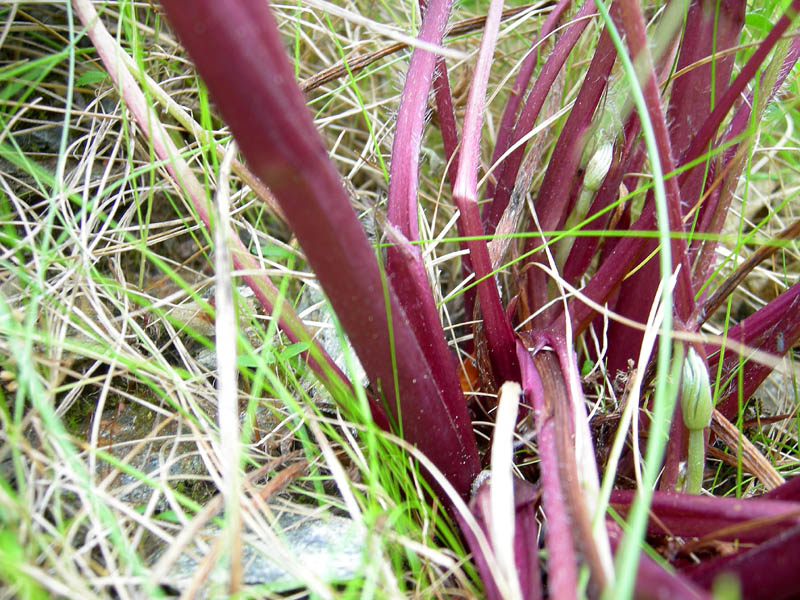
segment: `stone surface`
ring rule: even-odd
[[[275,511],[282,510],[272,527],[275,534],[270,540],[249,530],[245,531],[243,553],[243,583],[247,585],[265,585],[274,591],[284,591],[305,587],[308,576],[327,582],[345,581],[355,576],[363,567],[365,556],[365,542],[363,534],[351,519],[332,515],[308,517],[276,507]],[[168,575],[160,584],[181,593],[189,587],[199,565],[220,534],[220,528],[210,525],[202,531],[191,548],[187,549],[172,566]],[[202,587],[201,598],[225,598],[224,585],[216,593],[214,585]],[[154,564],[163,553],[162,549],[151,557]]]

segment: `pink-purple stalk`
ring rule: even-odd
[[[170,22],[188,51],[250,167],[273,192],[373,384],[376,417],[421,449],[465,499],[482,464],[454,357],[446,342],[420,253],[417,209],[419,157],[429,94],[435,95],[446,153],[454,166],[447,172],[460,216],[459,233],[469,237],[468,271],[477,278],[477,309],[488,354],[488,378],[494,387],[508,380],[520,382],[530,411],[540,461],[536,480],[516,482],[515,559],[524,598],[577,596],[580,565],[589,566],[591,596],[613,589],[613,576],[605,566],[603,542],[593,532],[581,482],[586,466],[570,442],[576,437],[574,354],[564,341],[586,330],[597,316],[594,308],[577,297],[539,313],[530,332],[518,336],[513,327],[551,301],[547,279],[537,264],[549,264],[546,255],[531,240],[516,312],[510,316],[496,283],[484,233],[492,233],[509,205],[526,146],[506,152],[534,128],[549,90],[596,10],[591,0],[575,11],[535,78],[536,51],[525,59],[512,88],[493,153],[495,180],[486,189],[487,208],[480,214],[478,180],[482,115],[502,7],[501,1],[491,1],[460,136],[454,116],[444,60],[419,47],[413,52],[396,122],[390,180],[385,271],[363,232],[293,76],[280,35],[266,3],[243,0],[161,0]],[[733,55],[690,69],[697,62],[736,46],[743,24],[745,3],[737,0],[699,0],[690,4],[679,51],[677,29],[660,64],[640,63],[641,83],[665,178],[670,229],[680,233],[719,234],[732,193],[732,186],[714,185],[714,174],[738,177],[735,148],[748,143],[749,108],[738,100],[789,25],[800,0],[794,1],[731,84]],[[747,597],[787,597],[799,590],[795,578],[800,552],[800,485],[797,478],[756,500],[734,500],[657,491],[649,534],[746,541],[754,546],[671,573],[643,558],[638,571],[636,596],[705,598],[717,574],[735,569]],[[616,53],[605,31],[600,37],[577,99],[556,141],[534,203],[539,225],[545,232],[563,227],[575,205],[584,175],[581,157],[615,65]],[[652,259],[632,277],[627,276],[658,244],[631,234],[615,240],[586,236],[573,245],[564,272],[570,284],[587,278],[582,294],[642,323],[662,277]],[[608,209],[616,200],[622,183],[635,190],[639,183],[626,173],[644,171],[648,159],[638,138],[639,116],[621,113],[612,164],[588,211],[592,229],[655,230],[656,218],[652,191],[636,221],[626,206],[614,222]],[[712,274],[714,242],[688,241],[677,235],[670,244],[678,276],[673,310],[677,328],[694,333],[707,317],[700,288]],[[800,339],[800,283],[728,331],[729,338],[781,357]],[[710,345],[705,348],[711,368],[719,361],[724,378],[720,408],[728,414],[762,382],[771,369]],[[73,0],[108,70],[121,88],[143,131],[148,131],[148,116],[130,81],[118,73],[109,41],[92,28],[93,16],[83,0]],[[631,57],[646,55],[646,27],[637,3],[621,0],[610,7],[615,24],[625,34]],[[642,333],[616,324],[609,333],[608,367],[623,368],[638,354]],[[420,39],[440,45],[449,16],[451,0],[424,1]],[[281,305],[282,326],[290,337],[302,336],[299,321],[267,280],[249,280],[268,309]],[[685,456],[680,419],[675,419],[661,489],[674,490],[678,462]],[[157,153],[190,196],[199,194],[167,141],[158,140]],[[489,597],[501,597],[490,567],[470,531],[464,530]],[[328,386],[347,385],[326,355],[315,348],[309,359]],[[544,509],[547,587],[541,582],[535,509]],[[686,73],[672,81],[668,106],[662,106],[663,77],[673,53]],[[546,20],[537,41],[546,39],[571,7],[569,0],[560,0]],[[482,527],[488,522],[485,483],[470,504]],[[765,82],[775,93],[799,54],[793,44],[777,80]],[[616,491],[611,504],[625,513],[635,492]],[[609,521],[606,540],[615,548],[621,532]],[[208,224],[202,199],[192,198],[201,220]],[[718,134],[724,119],[735,108],[729,132]],[[243,267],[251,264],[242,247],[233,253]],[[589,267],[599,252],[603,262],[593,273]],[[770,567],[770,581],[763,583],[759,570]],[[467,299],[467,321],[473,318],[472,300]]]

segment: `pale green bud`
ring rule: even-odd
[[[702,430],[710,424],[713,408],[713,402],[708,371],[704,361],[694,348],[690,346],[683,365],[681,387],[681,406],[684,422],[688,430]]]
[[[597,191],[602,184],[612,164],[614,147],[612,143],[605,143],[596,150],[589,161],[586,167],[583,182],[583,186],[592,191]]]

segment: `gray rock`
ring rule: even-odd
[[[306,587],[308,578],[312,577],[324,582],[346,581],[355,576],[363,567],[365,554],[365,541],[363,533],[351,519],[332,515],[309,517],[283,510],[271,529],[276,533],[273,539],[267,539],[246,528],[244,534],[244,546],[242,550],[243,580],[244,585],[265,585],[274,591],[284,591]],[[167,577],[159,583],[183,593],[189,587],[200,563],[221,533],[219,527],[211,525],[204,529],[194,544],[183,553],[173,565]],[[202,587],[199,598],[226,597],[223,585],[216,594],[213,585]],[[154,564],[163,553],[162,549],[153,555]]]

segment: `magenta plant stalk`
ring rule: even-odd
[[[162,4],[208,86],[220,110],[230,126],[249,165],[276,197],[378,394],[404,436],[431,457],[457,490],[465,496],[479,468],[477,450],[460,387],[439,387],[435,369],[453,369],[455,364],[429,364],[393,288],[387,287],[373,251],[353,211],[349,200],[305,105],[305,100],[296,84],[277,29],[266,4],[236,1],[223,4],[210,0],[193,1],[167,0]],[[215,45],[210,47],[206,36],[215,31]],[[248,94],[241,93],[242,86],[247,85]]]
[[[459,398],[456,362],[446,343],[419,247],[409,243],[419,241],[419,229],[417,221],[417,198],[419,157],[427,104],[437,59],[430,51],[418,48],[412,54],[397,119],[390,171],[390,182],[387,202],[388,234],[394,245],[387,249],[386,270],[390,284],[406,314],[416,316],[408,321],[429,365],[440,365],[432,373],[439,388],[449,394],[454,403],[464,404],[463,397]],[[419,37],[427,43],[441,44],[451,5],[450,1],[432,0],[426,8]],[[442,106],[444,117],[453,116],[447,106]],[[449,93],[442,90],[441,97],[445,101],[449,99]]]
[[[710,536],[714,539],[728,541],[738,540],[745,544],[761,543],[789,528],[800,524],[800,502],[785,500],[757,498],[742,499],[709,497],[678,493],[656,491],[650,507],[654,518],[648,526],[650,534],[659,535],[667,534],[688,538],[701,538]],[[621,513],[626,515],[635,494],[632,490],[617,490],[612,492],[610,504]]]
[[[539,373],[534,364],[526,347],[518,341],[517,350],[521,366],[525,399],[532,409],[533,416],[538,428],[539,451],[544,463],[542,472],[543,506],[548,518],[548,524],[545,533],[548,548],[551,553],[549,575],[554,596],[564,598],[574,598],[577,593],[577,572],[576,555],[569,518],[566,511],[565,493],[558,475],[558,456],[555,437],[555,422],[553,418],[553,409],[546,396]]]
[[[575,43],[588,24],[588,16],[595,12],[593,2],[589,0],[583,6],[581,10],[556,43],[526,100],[518,120],[515,122],[517,110],[522,99],[522,93],[528,86],[538,54],[531,51],[522,64],[503,114],[498,132],[498,137],[492,161],[493,166],[513,146],[517,144],[534,126],[549,91]],[[494,232],[503,212],[507,207],[516,177],[524,155],[525,145],[521,145],[503,161],[495,172],[496,186],[489,184],[485,195],[493,200],[484,213],[484,223],[488,234]],[[550,14],[544,24],[537,40],[532,49],[543,43],[550,34],[569,3],[562,0]]]
[[[640,563],[635,584],[635,597],[645,600],[664,598],[679,598],[689,600],[711,600],[712,596],[688,578],[683,576],[677,576],[666,571],[651,558],[643,554],[640,559]],[[612,546],[616,549],[619,545],[623,535],[620,526],[610,521],[607,525]]]
[[[797,549],[800,538],[800,524],[790,528],[786,528],[766,542],[735,554],[704,563],[686,571],[686,576],[702,587],[710,588],[720,575],[726,574],[737,579],[740,583],[741,597],[754,600],[790,599],[797,596],[796,578],[800,563],[800,554]]]
[[[777,356],[783,355],[800,340],[800,323],[796,317],[800,308],[800,283],[796,283],[772,302],[747,318],[728,331],[728,338]],[[720,349],[709,347],[712,373],[722,361],[720,381],[722,386],[718,394],[718,408],[730,420],[736,413],[739,395],[749,398],[772,371],[772,367],[756,361],[746,361],[738,354],[724,348]],[[741,383],[738,373],[742,368]]]
[[[770,52],[790,25],[800,9],[800,0],[794,0],[771,30],[767,37],[763,41],[719,100],[703,125],[693,138],[685,154],[683,163],[687,164],[700,157],[718,130],[723,119],[730,110],[747,85],[752,79]],[[688,176],[685,172],[680,179],[682,185],[686,180]]]
[[[492,0],[490,7],[468,98],[462,134],[462,140],[459,164],[453,191],[453,199],[461,214],[464,231],[468,236],[480,237],[484,234],[477,203],[478,158],[480,145],[482,116],[492,56],[496,42],[502,9],[502,1]],[[519,380],[519,370],[512,330],[501,303],[494,277],[490,276],[493,271],[485,239],[472,239],[465,244],[469,247],[471,261],[478,281],[478,295],[484,320],[484,328],[495,378],[499,383]]]
[[[544,597],[539,567],[538,548],[538,538],[540,531],[536,518],[536,510],[539,505],[540,489],[528,482],[519,480],[515,482],[514,497],[516,517],[514,534],[515,564],[518,574],[522,597],[531,600],[537,600]],[[484,582],[486,596],[491,600],[503,600],[504,598],[494,580],[494,575],[472,530],[466,525],[461,516],[457,515],[464,537],[474,556],[474,560]],[[480,486],[470,502],[470,508],[484,533],[488,536],[489,524],[492,516],[489,504],[489,485],[485,483]]]
[[[403,236],[412,241],[419,241],[419,232],[417,222],[417,200],[419,157],[421,148],[422,134],[437,57],[432,52],[417,48],[412,55],[398,112],[395,137],[393,142],[389,194],[387,201],[387,216]],[[434,44],[441,44],[450,12],[451,2],[447,0],[430,0],[424,14],[419,39]]]

